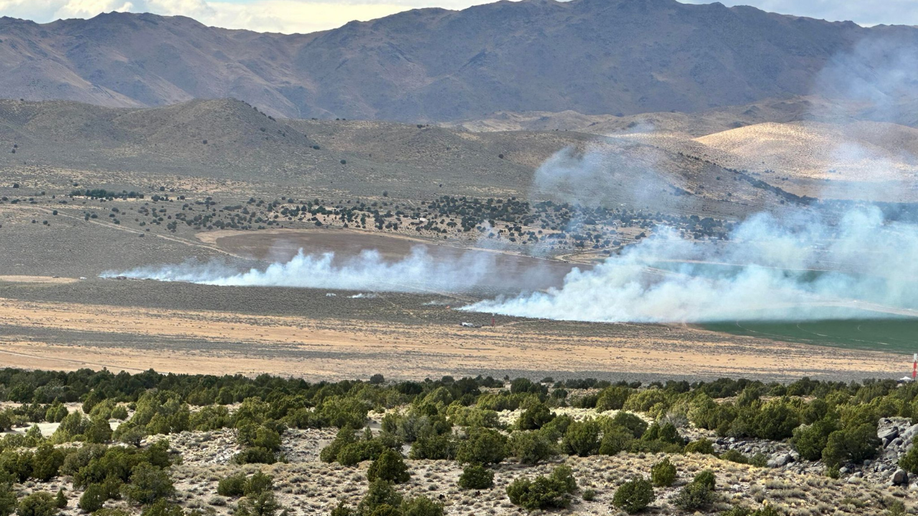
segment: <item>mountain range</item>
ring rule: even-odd
[[[62,20],[47,24],[9,18],[0,19],[0,93],[4,98],[32,100],[70,100],[112,107],[146,107],[168,105],[200,98],[236,98],[249,103],[270,116],[290,118],[349,118],[420,122],[448,122],[484,118],[496,112],[574,112],[586,115],[626,115],[650,112],[691,112],[811,94],[826,86],[820,78],[824,70],[868,41],[888,39],[911,46],[918,42],[918,29],[900,26],[861,27],[851,22],[840,23],[769,13],[750,7],[726,7],[721,4],[687,5],[671,0],[526,0],[518,2],[502,1],[461,10],[417,9],[367,22],[352,22],[334,30],[303,35],[267,34],[207,27],[190,18],[120,13],[103,14],[88,20]]]

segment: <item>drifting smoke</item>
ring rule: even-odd
[[[254,268],[241,273],[224,264],[209,263],[203,264],[190,262],[183,265],[141,268],[125,272],[105,272],[102,277],[124,276],[130,278],[224,286],[264,286],[405,292],[462,292],[474,288],[482,282],[489,270],[493,270],[493,258],[485,253],[463,255],[456,260],[444,261],[438,260],[428,254],[423,247],[415,247],[408,256],[394,262],[386,262],[376,250],[365,250],[357,256],[336,260],[334,253],[307,254],[301,249],[290,261],[273,263],[263,270]]]
[[[788,209],[780,216],[759,213],[738,224],[725,242],[695,242],[682,239],[674,231],[656,227],[654,234],[588,270],[574,270],[564,278],[563,286],[535,292],[535,282],[528,283],[529,293],[470,304],[465,310],[527,317],[600,322],[699,322],[758,319],[791,320],[918,315],[918,226],[886,220],[879,208],[867,206],[832,214],[817,208]],[[337,260],[333,254],[310,255],[300,251],[292,260],[242,272],[218,264],[192,264],[141,269],[107,275],[219,285],[303,287],[367,291],[444,292],[474,292],[500,270],[488,253],[472,253],[445,259],[429,255],[420,247],[403,259],[387,263],[376,251],[365,251],[357,257]],[[655,172],[656,150],[644,145],[637,152],[618,153],[607,147],[580,152],[568,148],[556,154],[537,170],[533,190],[540,198],[548,193],[564,203],[614,205],[692,213],[693,196],[672,195],[683,188],[669,176]],[[896,120],[900,106],[907,105],[918,82],[918,54],[912,41],[903,50],[897,41],[864,42],[833,60],[816,81],[819,96],[857,103],[869,102],[874,111],[855,113],[875,120]],[[840,161],[869,163],[882,168],[882,161],[854,142],[862,135],[854,134],[850,141],[833,150]],[[852,112],[812,113],[818,119],[847,120]],[[835,192],[838,198],[870,199],[864,192]],[[877,193],[877,197],[890,198],[889,190]],[[575,215],[568,230],[579,224]],[[531,270],[529,276],[538,277],[541,271]],[[906,163],[918,162],[907,155]]]
[[[830,225],[801,212],[781,220],[766,214],[757,215],[738,226],[731,236],[730,243],[717,246],[688,242],[665,230],[588,271],[575,270],[565,278],[564,287],[513,298],[479,302],[465,309],[524,317],[603,322],[702,322],[747,319],[799,320],[862,317],[888,317],[911,314],[918,303],[915,281],[918,265],[912,258],[918,253],[918,231],[912,226],[885,223],[879,210],[873,208],[848,212],[837,225]]]
[[[477,303],[466,309],[526,317],[605,322],[697,322],[748,319],[813,319],[918,315],[918,284],[914,283],[918,269],[918,226],[886,221],[879,208],[865,207],[838,214],[821,213],[820,208],[787,212],[780,218],[762,213],[746,220],[733,231],[727,244],[698,244],[682,240],[666,229],[587,271],[575,271],[566,277],[562,288]],[[849,122],[852,116],[874,120],[914,123],[913,119],[901,117],[914,102],[914,92],[918,82],[918,47],[912,40],[885,39],[861,41],[851,51],[836,55],[817,78],[815,95],[828,99],[829,112],[814,112],[814,118]],[[853,199],[896,198],[894,190],[906,181],[914,185],[914,167],[897,170],[857,142],[865,136],[861,127],[842,127],[849,137],[832,150],[841,164],[860,163],[868,166],[855,192],[849,186],[827,185],[824,196]],[[564,190],[568,179],[603,185],[594,179],[606,177],[596,158],[589,155],[578,164],[569,153],[553,157],[540,171],[543,185]],[[591,200],[601,188],[573,190],[576,198]],[[873,127],[873,140],[886,140],[883,128]],[[915,164],[914,157],[903,151],[896,161]],[[885,182],[868,187],[871,178]],[[633,182],[643,184],[647,173]]]

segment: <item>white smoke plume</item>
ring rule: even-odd
[[[903,224],[887,223],[878,209],[870,208],[848,212],[835,226],[818,219],[815,215],[799,212],[782,219],[760,213],[737,227],[727,245],[689,243],[668,231],[662,231],[588,271],[575,271],[566,277],[562,288],[473,304],[465,309],[523,317],[600,322],[703,322],[758,319],[795,320],[865,317],[889,317],[918,314],[918,292],[914,280],[918,267],[913,258],[918,250],[918,228]]]
[[[429,255],[423,247],[413,247],[410,255],[393,262],[386,261],[376,250],[364,250],[359,255],[336,260],[335,253],[307,254],[301,249],[290,261],[273,263],[264,269],[255,268],[240,272],[225,264],[215,263],[187,263],[180,265],[138,268],[125,272],[108,271],[102,277],[124,276],[130,278],[224,286],[265,286],[401,292],[466,292],[481,284],[493,266],[493,257],[486,253],[465,254],[455,260],[441,261]]]

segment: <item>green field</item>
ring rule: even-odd
[[[734,334],[768,338],[784,341],[856,349],[879,350],[891,352],[912,354],[918,351],[918,318],[892,318],[888,319],[868,319],[824,320],[800,322],[788,321],[740,321],[703,324],[706,329]]]

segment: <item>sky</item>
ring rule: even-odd
[[[424,7],[440,7],[450,9],[460,9],[491,0],[0,0],[0,15],[28,19],[43,23],[63,18],[89,18],[103,12],[124,11],[189,16],[211,26],[245,29],[263,32],[304,33],[335,28],[353,20],[365,21],[410,9]],[[861,25],[892,24],[918,25],[918,0],[884,0],[880,2],[861,0],[749,0],[738,2],[722,0],[728,6],[741,4],[750,5],[769,11],[826,19],[833,21],[851,20]],[[687,3],[708,3],[700,0],[681,0]]]

